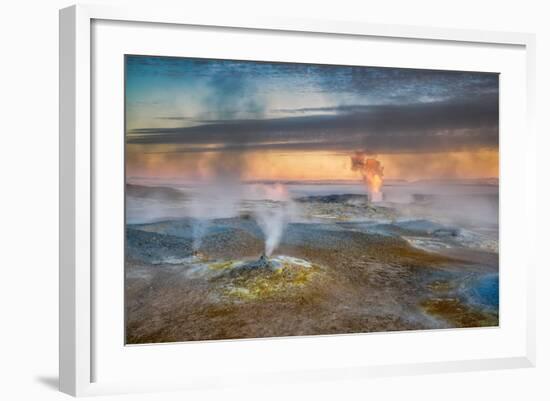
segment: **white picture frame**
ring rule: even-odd
[[[525,80],[521,83],[525,96],[524,130],[519,134],[524,145],[519,151],[523,162],[516,176],[529,191],[535,192],[535,180],[527,172],[535,167],[535,135],[532,127],[534,104],[534,62],[535,36],[530,34],[370,24],[361,22],[303,20],[247,17],[237,20],[187,14],[184,10],[164,10],[156,8],[114,8],[107,6],[79,5],[60,10],[60,298],[60,390],[74,396],[142,391],[158,391],[170,389],[204,388],[227,385],[229,381],[206,377],[198,371],[195,376],[185,381],[177,378],[135,382],[128,379],[97,381],[94,363],[94,327],[96,320],[93,308],[93,288],[97,285],[94,273],[94,171],[98,149],[93,142],[92,78],[94,65],[93,55],[92,26],[95,21],[117,21],[240,29],[251,31],[302,33],[348,37],[365,37],[458,43],[468,46],[484,45],[513,46],[521,50],[521,58],[524,62]],[[526,278],[513,283],[525,299],[521,325],[523,334],[516,338],[523,351],[495,356],[429,362],[412,360],[406,363],[351,364],[347,367],[330,367],[330,361],[317,369],[307,368],[270,374],[261,371],[246,377],[239,383],[272,381],[321,380],[346,377],[357,378],[378,376],[524,367],[535,366],[534,273],[536,260],[526,258],[522,267]],[[533,196],[522,200],[525,227],[533,229],[536,219],[536,211]],[[285,343],[275,339],[240,341],[246,347],[260,340],[264,347],[271,342],[283,348]],[[510,158],[502,158],[501,170],[505,171]],[[351,337],[343,336],[338,341],[351,341]],[[475,340],[476,333],[468,332],[469,336]],[[458,331],[457,336],[466,335],[464,331]],[[531,246],[527,240],[523,247]],[[149,353],[154,352],[154,347],[150,347]]]

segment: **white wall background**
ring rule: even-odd
[[[2,2],[0,26],[0,108],[1,112],[0,141],[0,313],[0,399],[53,400],[68,398],[57,392],[57,326],[58,194],[58,9],[74,3],[62,0],[14,0]],[[545,185],[550,173],[550,158],[546,154],[550,144],[545,118],[549,107],[550,27],[545,1],[506,2],[495,0],[385,0],[341,0],[322,3],[318,0],[226,1],[155,0],[147,2],[159,7],[174,5],[193,11],[210,12],[222,15],[248,13],[255,15],[270,15],[449,27],[532,32],[537,34],[537,104],[539,144],[538,164],[539,184],[537,199],[540,217],[538,232],[539,249],[544,249],[549,236],[543,228],[550,222],[548,210],[549,192]],[[550,352],[548,344],[550,321],[546,308],[549,303],[550,264],[541,250],[537,276],[538,365],[533,369],[373,379],[356,382],[334,382],[297,385],[290,387],[256,388],[186,394],[176,393],[122,396],[116,399],[146,400],[169,399],[247,399],[254,400],[307,399],[329,400],[378,399],[466,400],[470,399],[529,400],[550,399]],[[128,4],[139,2],[127,0],[96,0],[95,3]]]

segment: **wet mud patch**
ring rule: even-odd
[[[421,306],[428,314],[444,320],[449,324],[449,327],[463,328],[472,327],[487,327],[498,326],[498,316],[497,314],[475,309],[465,303],[458,298],[434,298],[422,302]]]

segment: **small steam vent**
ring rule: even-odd
[[[268,258],[265,253],[262,253],[258,261],[258,267],[263,268],[267,268],[271,267],[271,265]]]

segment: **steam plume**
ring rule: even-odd
[[[371,202],[377,202],[382,201],[382,195],[381,188],[383,184],[383,169],[381,162],[373,158],[367,158],[367,155],[363,152],[357,152],[351,156],[351,169],[354,171],[359,171],[367,188]]]
[[[240,176],[245,164],[239,154],[230,154],[226,155],[216,154],[203,157],[199,166],[203,174],[203,179],[194,189],[188,204],[189,214],[192,218],[193,251],[198,251],[202,244],[202,240],[211,224],[212,219],[225,218],[230,218],[238,215],[238,210],[242,197],[242,188]]]
[[[284,230],[290,219],[292,212],[292,202],[288,195],[288,192],[285,186],[281,184],[275,184],[273,185],[263,185],[260,187],[267,201],[256,204],[254,210],[254,215],[257,222],[265,236],[265,253],[268,258],[278,246],[282,237]]]

